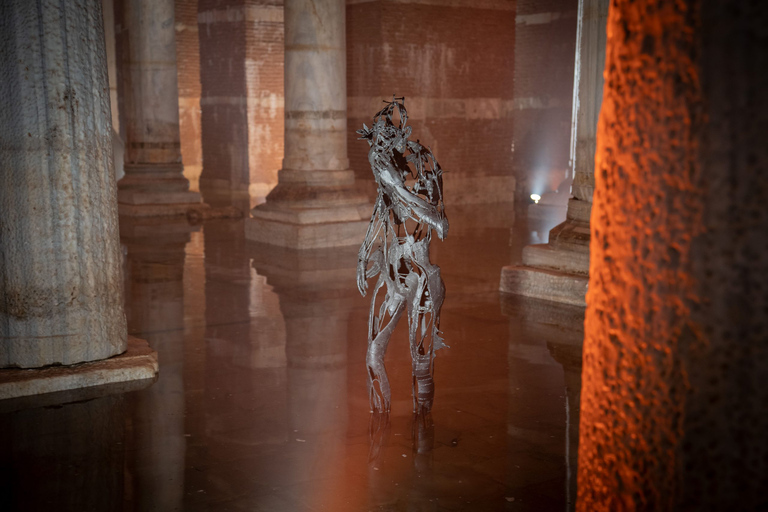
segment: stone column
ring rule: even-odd
[[[605,60],[606,22],[610,0],[579,0],[575,71],[574,76],[574,101],[572,131],[571,164],[574,174],[572,189],[573,197],[569,199],[566,220],[551,230],[548,243],[526,246],[523,251],[523,264],[503,267],[500,288],[502,292],[510,293],[571,304],[584,306],[589,267],[589,224],[594,184],[594,161],[597,126],[597,119],[601,106]]]
[[[113,158],[115,175],[118,180],[124,176],[124,142],[122,137],[120,123],[117,78],[117,64],[115,30],[114,0],[102,0],[106,51],[112,122],[113,132],[112,130]]]
[[[100,0],[81,0],[63,3],[48,1],[33,3],[22,0],[0,2],[0,34],[3,50],[0,54],[0,156],[0,317],[0,367],[32,368],[55,364],[67,365],[107,358],[127,350],[127,335],[120,279],[120,256],[112,154],[112,132],[101,4]]]
[[[120,22],[122,31],[118,45],[123,80],[126,144],[125,153],[125,177],[118,182],[118,207],[121,215],[138,216],[158,216],[183,215],[191,208],[200,206],[200,193],[189,191],[189,182],[183,175],[180,146],[179,113],[175,41],[174,0],[123,0]]]
[[[768,189],[766,184],[768,107],[768,53],[764,52],[766,16],[763,0],[747,0],[738,3],[695,0],[641,0],[633,2],[612,2],[609,16],[605,88],[598,130],[591,249],[590,282],[585,323],[577,510],[759,510],[764,508],[768,471],[768,385]]]
[[[345,18],[345,0],[286,0],[285,5],[285,136],[283,165],[278,174],[278,185],[267,197],[266,203],[255,208],[246,223],[246,237],[259,242],[300,249],[361,244],[372,209],[363,196],[355,192],[355,178],[347,157]]]

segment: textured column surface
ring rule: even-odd
[[[345,0],[286,0],[284,9],[285,39],[285,131],[283,167],[278,174],[278,185],[267,197],[267,202],[251,211],[253,218],[246,223],[246,236],[250,239],[271,244],[297,248],[309,248],[359,244],[371,212],[364,198],[355,192],[355,178],[347,159]]]
[[[598,132],[591,248],[590,282],[587,300],[580,435],[578,511],[641,510],[763,510],[768,479],[768,385],[768,190],[765,177],[768,150],[764,140],[768,121],[768,56],[764,50],[767,11],[762,0],[738,2],[643,0],[632,2],[612,1],[609,17],[605,91]]]
[[[119,18],[122,30],[118,47],[121,63],[121,75],[123,82],[126,142],[125,155],[125,177],[118,182],[119,210],[121,214],[144,216],[184,214],[191,205],[199,203],[199,193],[189,191],[189,182],[183,175],[180,146],[179,115],[175,41],[174,0],[122,0],[122,11]]]
[[[74,0],[67,2],[12,0],[0,2],[0,150],[0,354],[0,367],[37,367],[54,364],[70,364],[106,358],[123,352],[126,347],[126,324],[123,310],[114,172],[112,162],[112,132],[101,4],[99,0]]]

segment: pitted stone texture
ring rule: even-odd
[[[756,510],[764,508],[768,471],[768,417],[765,413],[768,393],[768,212],[764,171],[768,162],[768,147],[763,141],[768,120],[767,54],[754,50],[764,44],[765,10],[758,0],[737,3],[659,0],[612,3],[609,18],[605,93],[599,128],[592,226],[590,284],[587,296],[577,510]]]
[[[76,0],[66,2],[10,0],[0,3],[0,146],[0,303],[0,367],[36,367],[54,364],[70,364],[106,358],[122,352],[126,349],[126,326],[122,303],[115,183],[112,159],[112,131],[101,6],[100,0]]]

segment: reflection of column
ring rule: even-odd
[[[175,44],[174,0],[122,0],[122,9],[115,13],[123,30],[118,41],[118,53],[121,59],[121,71],[123,83],[126,140],[124,176],[118,184],[118,202],[121,215],[145,216],[182,215],[201,202],[198,193],[189,191],[189,182],[183,175],[180,147],[179,112]]]
[[[502,271],[500,291],[578,305],[585,305],[584,299],[589,272],[589,223],[594,182],[594,160],[597,126],[597,118],[601,106],[605,57],[606,24],[609,0],[579,0],[579,18],[577,34],[574,106],[574,117],[571,136],[574,145],[571,156],[574,173],[573,196],[569,201],[566,221],[550,230],[549,243],[526,246],[523,252],[523,265],[505,267]]]
[[[136,508],[143,510],[181,510],[183,497],[185,445],[184,416],[185,391],[183,377],[184,318],[184,299],[183,278],[185,255],[185,245],[189,240],[189,227],[184,221],[175,224],[149,225],[137,224],[121,219],[121,239],[127,248],[125,276],[126,280],[126,308],[129,330],[141,334],[157,352],[162,364],[162,370],[156,383],[150,388],[135,395],[135,406],[138,410],[132,415],[143,420],[133,425],[132,438],[134,459],[127,465],[137,488],[133,493],[140,501]]]
[[[71,364],[107,358],[126,351],[126,324],[121,300],[120,263],[112,154],[112,142],[101,5],[98,0],[59,4],[21,0],[0,2],[0,30],[4,41],[0,61],[3,77],[0,95],[0,157],[4,165],[0,178],[0,282],[0,367],[37,367],[54,364]]]
[[[551,319],[542,314],[550,304],[528,299],[521,301],[515,297],[505,301],[504,313],[510,316],[509,372],[509,401],[507,425],[508,445],[508,485],[516,495],[525,498],[526,487],[546,482],[547,487],[558,490],[549,497],[549,510],[567,510],[564,490],[568,484],[568,465],[563,463],[568,444],[566,399],[555,399],[562,396],[565,386],[563,368],[553,358],[547,346],[548,334],[556,332],[562,333],[562,328],[550,325]]]
[[[608,48],[603,105],[599,121],[593,210],[590,278],[585,325],[578,510],[764,510],[768,477],[768,385],[768,224],[765,133],[768,122],[768,56],[765,49],[765,1],[728,2],[641,0],[633,2],[612,2],[608,22]]]
[[[566,400],[566,432],[565,441],[566,451],[565,455],[566,473],[566,494],[567,500],[571,508],[575,505],[577,493],[577,472],[580,408],[582,359],[583,325],[581,312],[578,313],[575,325],[569,326],[565,336],[562,325],[557,325],[552,331],[552,335],[547,338],[547,345],[553,358],[562,365],[564,372]]]
[[[246,221],[246,237],[254,241],[299,249],[353,245],[359,244],[364,234],[371,211],[364,198],[355,193],[354,174],[349,168],[347,152],[346,97],[345,0],[286,0],[285,5],[285,132],[283,167],[278,174],[278,185],[267,197],[267,202],[252,210],[252,218]]]
[[[53,407],[38,407],[0,414],[0,451],[2,458],[0,469],[2,497],[4,510],[124,510],[123,444],[125,436],[125,396],[112,395]]]
[[[280,298],[280,305],[285,321],[288,374],[289,442],[300,439],[301,449],[296,452],[295,471],[315,470],[315,474],[297,492],[307,502],[327,504],[331,510],[345,509],[341,492],[327,486],[327,482],[335,478],[342,479],[347,428],[347,324],[355,289],[350,286],[355,277],[356,249],[340,255],[338,250],[293,251],[269,246],[252,247],[253,261],[258,273],[265,276]]]
[[[285,332],[278,297],[252,267],[246,254],[242,221],[208,221],[204,227],[205,251],[206,298],[205,327],[206,368],[205,407],[206,435],[219,441],[246,446],[262,446],[286,442],[288,434],[287,423]],[[240,414],[228,421],[222,419],[222,395],[244,406]],[[245,395],[249,400],[244,404],[240,402]]]

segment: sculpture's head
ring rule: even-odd
[[[411,128],[406,126],[408,116],[404,103],[404,97],[398,98],[394,96],[391,102],[385,101],[386,106],[376,114],[374,115],[372,127],[370,129],[364,124],[362,129],[355,132],[361,135],[360,139],[368,140],[370,146],[376,146],[384,151],[394,148],[401,153],[405,151],[407,140],[411,133]],[[395,125],[394,118],[397,114],[399,124]]]

